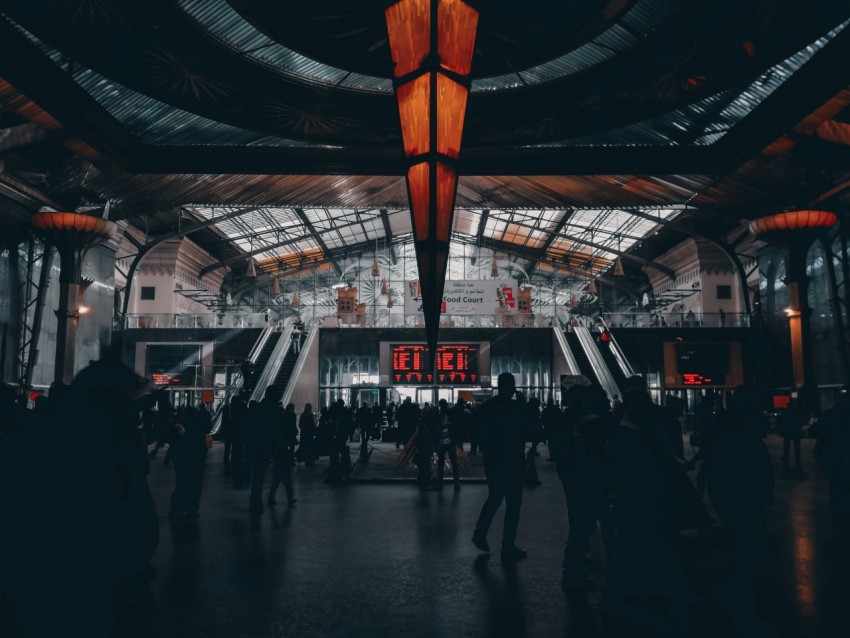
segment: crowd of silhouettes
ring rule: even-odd
[[[327,456],[326,483],[344,483],[352,473],[349,443],[359,431],[362,462],[369,462],[370,440],[387,439],[410,455],[417,468],[417,483],[422,490],[442,490],[446,465],[451,467],[454,490],[460,491],[465,443],[471,455],[482,454],[488,490],[471,539],[481,552],[490,552],[488,533],[497,510],[505,503],[500,555],[505,564],[525,559],[528,553],[516,545],[524,489],[540,484],[535,464],[539,445],[546,443],[565,497],[568,520],[560,583],[572,595],[597,589],[586,559],[597,531],[607,559],[601,608],[607,617],[651,636],[686,636],[695,607],[678,544],[683,530],[724,528],[731,559],[727,573],[707,593],[708,599],[728,613],[734,636],[770,635],[771,630],[757,614],[758,582],[766,557],[765,508],[773,502],[773,467],[763,440],[768,428],[762,396],[745,386],[724,397],[708,392],[694,408],[690,443],[696,454],[686,461],[682,425],[685,402],[671,394],[663,407],[653,403],[643,377],[630,377],[612,402],[598,384],[572,386],[562,394],[562,406],[518,393],[512,373],[502,373],[494,396],[483,402],[441,400],[421,407],[408,397],[401,403],[348,405],[340,398],[316,414],[308,402],[300,413],[270,394],[257,403],[246,390],[232,397],[220,412],[224,471],[235,489],[246,490],[248,510],[256,516],[277,503],[278,487],[283,486],[290,507],[296,504],[292,468]],[[152,570],[148,563],[158,543],[158,518],[147,480],[151,460],[167,447],[163,463],[175,469],[169,516],[177,520],[199,517],[208,449],[211,445],[212,415],[204,405],[173,408],[165,391],[156,391],[122,364],[105,360],[88,365],[69,386],[56,384],[28,410],[25,401],[8,387],[0,392],[2,497],[11,518],[26,524],[0,526],[0,591],[11,598],[19,623],[30,635],[48,635],[70,625],[92,636],[108,635],[115,598],[131,603],[143,599]],[[801,469],[799,445],[804,429],[817,422],[816,460],[830,482],[830,502],[837,521],[850,524],[850,395],[843,391],[834,407],[819,415],[811,393],[803,388],[779,422],[786,468]],[[55,500],[48,509],[39,505],[59,487],[75,498]],[[48,599],[56,614],[39,613]],[[708,514],[706,495],[718,520]]]

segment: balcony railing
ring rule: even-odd
[[[615,312],[611,313],[603,313],[602,316],[610,328],[663,328],[672,327],[695,328],[742,328],[750,327],[750,316],[745,313],[699,313],[689,312],[681,313],[677,312],[664,314],[645,312]]]
[[[205,313],[203,314],[134,314],[125,316],[124,329],[143,329],[152,328],[156,329],[171,328],[193,329],[198,328],[265,328],[269,320],[264,313],[238,314],[221,314]]]

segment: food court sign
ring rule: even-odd
[[[446,280],[441,309],[442,313],[451,315],[512,314],[517,313],[516,294],[518,288],[516,280]],[[407,281],[405,293],[405,314],[416,314],[422,312],[422,299],[420,281]]]

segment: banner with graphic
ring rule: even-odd
[[[452,315],[473,315],[516,314],[517,309],[516,299],[518,288],[516,280],[446,280],[442,304],[442,313]],[[405,292],[405,314],[422,313],[422,298],[419,280],[407,281]]]

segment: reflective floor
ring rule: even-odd
[[[156,570],[147,604],[122,612],[118,635],[131,637],[426,636],[628,636],[605,625],[598,612],[600,593],[568,598],[560,588],[560,563],[567,530],[564,495],[544,447],[538,466],[543,485],[525,491],[518,543],[530,556],[512,569],[503,568],[497,556],[483,558],[469,540],[487,486],[480,483],[465,484],[461,491],[421,492],[408,483],[324,485],[323,464],[295,469],[298,506],[276,505],[254,520],[248,513],[248,492],[235,490],[224,477],[220,444],[216,444],[209,458],[199,519],[172,522],[163,516],[160,522],[160,543],[151,563]],[[768,441],[777,469],[776,504],[769,511],[770,560],[762,582],[761,612],[785,637],[848,636],[850,531],[830,523],[826,483],[813,461],[810,441],[804,441],[804,476],[782,474],[777,439]],[[684,539],[682,546],[694,593],[701,594],[721,574],[728,558],[723,540]],[[167,511],[174,471],[157,460],[152,466],[150,481],[160,515]],[[725,636],[728,622],[707,604],[698,610],[693,636]],[[595,538],[592,579],[600,585],[604,582],[604,558]],[[501,511],[491,532],[490,543],[498,548]],[[383,454],[394,455],[394,445],[377,444]]]

